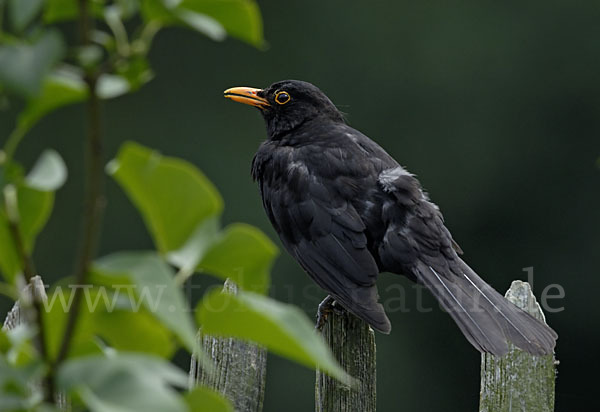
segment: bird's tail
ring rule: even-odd
[[[454,271],[445,270],[433,267],[423,262],[419,262],[414,274],[420,282],[427,286],[443,307],[452,317],[471,344],[480,351],[500,356],[507,354],[509,341],[521,349],[534,355],[543,355],[552,353],[555,346],[557,335],[552,329],[529,314],[523,311],[507,300],[478,276],[466,263],[460,260],[459,265],[462,273],[457,275]]]
[[[391,324],[381,303],[378,302],[378,293],[376,285],[371,286],[357,287],[345,290],[343,294],[331,294],[337,302],[345,308],[369,324],[374,329],[382,333],[387,334],[391,333]]]

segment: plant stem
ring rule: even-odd
[[[183,285],[188,278],[194,273],[194,268],[189,268],[181,267],[174,277],[175,283],[179,286]]]
[[[43,319],[42,318],[42,305],[36,293],[34,284],[32,280],[36,273],[32,258],[26,249],[19,225],[18,206],[16,202],[16,191],[12,185],[5,188],[5,201],[13,204],[7,204],[6,209],[13,212],[8,213],[8,224],[10,233],[20,262],[23,269],[23,273],[27,282],[31,288],[31,307],[27,308],[26,301],[22,299],[23,309],[29,309],[31,324],[36,324],[38,331],[36,338],[36,345],[43,359],[49,363],[48,351],[46,345],[46,333]],[[45,400],[51,402],[53,397],[54,389],[54,375],[51,370],[45,378],[43,383]]]
[[[12,159],[17,148],[19,144],[25,135],[26,130],[22,127],[17,126],[9,136],[5,144],[4,148],[5,156],[4,163],[8,165],[12,162]]]
[[[85,199],[80,250],[75,265],[74,277],[76,285],[85,285],[99,237],[105,201],[103,193],[103,157],[100,112],[100,102],[97,92],[97,86],[98,72],[86,74],[85,80],[89,91],[89,97],[86,107],[87,130],[86,143],[86,166]],[[69,312],[67,321],[61,345],[56,361],[56,366],[65,359],[70,348],[80,309],[83,292],[83,288],[75,288],[71,310]],[[90,32],[93,22],[89,14],[88,0],[79,0],[80,7],[79,22],[81,42],[85,45],[90,43]]]

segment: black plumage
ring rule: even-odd
[[[501,355],[507,353],[509,341],[527,352],[538,355],[552,353],[557,336],[554,331],[509,302],[480,278],[459,256],[462,252],[445,226],[439,208],[431,202],[415,177],[403,168],[375,142],[346,124],[342,115],[328,98],[314,85],[301,81],[289,80],[276,83],[265,89],[235,88],[225,91],[225,97],[258,107],[266,122],[268,138],[259,148],[252,163],[252,176],[258,183],[265,211],[287,250],[299,263],[314,281],[344,307],[383,333],[390,333],[391,325],[378,298],[376,283],[379,272],[390,272],[404,275],[426,286],[455,321],[468,340],[480,351]]]

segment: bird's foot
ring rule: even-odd
[[[328,295],[318,306],[317,317],[317,321],[314,329],[321,331],[330,313],[337,313],[335,314],[343,313],[343,309],[335,300],[332,296]]]
[[[333,304],[335,301],[332,296],[328,295],[318,306],[317,315],[317,321],[315,327],[318,331],[322,330],[328,315],[331,313]]]

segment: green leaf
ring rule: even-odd
[[[169,2],[174,4],[170,4],[165,0],[146,0],[141,3],[141,14],[146,23],[151,21],[165,26],[176,23],[176,19],[171,9],[177,5],[180,0],[176,0],[173,2]]]
[[[159,256],[151,252],[122,252],[103,257],[95,262],[93,271],[98,274],[107,277],[113,276],[122,277],[126,276],[136,288],[136,293],[139,299],[146,309],[167,328],[174,332],[189,351],[193,351],[196,344],[196,328],[188,305],[181,291],[176,284],[173,278],[173,271]]]
[[[231,278],[240,288],[260,293],[266,293],[270,283],[270,272],[274,259],[278,253],[278,249],[268,237],[258,229],[246,224],[236,223],[227,227],[220,238],[205,254],[197,268],[202,271],[214,274],[223,279]]]
[[[0,85],[26,98],[32,98],[39,94],[42,88],[42,81],[44,77],[50,70],[63,56],[65,49],[62,38],[57,30],[49,30],[42,35],[36,42],[30,45],[21,44],[17,45],[8,45],[0,47]]]
[[[27,411],[32,410],[31,405],[37,404],[43,396],[40,389],[39,385],[31,385],[31,382],[39,381],[43,375],[44,369],[42,364],[38,360],[25,365],[16,364],[8,357],[0,356],[0,400],[2,401],[0,407],[2,411]]]
[[[59,154],[53,150],[45,150],[40,157],[26,178],[26,183],[28,187],[42,191],[55,191],[63,185],[67,177],[67,170],[63,160]]]
[[[97,92],[99,97],[103,99],[109,99],[117,97],[125,94],[130,91],[130,87],[129,83],[126,78],[118,75],[104,74],[99,77],[97,87]]]
[[[184,398],[189,408],[189,412],[233,412],[234,410],[231,402],[215,391],[206,387],[197,387],[185,394]]]
[[[119,75],[126,79],[129,85],[131,91],[135,91],[148,82],[153,79],[153,73],[146,57],[140,56],[133,56],[129,58],[121,61],[116,64],[116,70]]]
[[[101,348],[97,337],[101,338],[112,347],[120,350],[142,352],[168,358],[173,354],[176,348],[172,334],[156,320],[154,316],[141,306],[133,285],[120,282],[112,287],[100,286],[83,287],[83,298],[78,323],[68,356],[71,357],[100,352]],[[65,289],[60,285],[55,287],[44,304],[43,316],[45,324],[53,326],[46,331],[46,343],[51,360],[55,358],[61,345],[68,312],[73,302],[73,290],[69,288]]]
[[[79,9],[78,0],[47,0],[46,7],[44,12],[43,17],[44,22],[48,24],[53,23],[69,20],[75,19],[78,15]]]
[[[159,23],[164,26],[182,25],[193,29],[203,34],[216,41],[224,40],[226,36],[227,32],[221,23],[213,17],[208,15],[183,6],[181,0],[148,0],[142,4],[142,15],[147,22]]]
[[[204,14],[184,9],[174,9],[174,15],[176,16],[189,27],[199,32],[216,41],[221,41],[225,39],[227,33],[225,29],[218,21],[211,17]]]
[[[37,96],[29,100],[25,108],[18,117],[17,126],[21,133],[25,133],[29,129],[46,114],[60,107],[85,100],[88,95],[88,90],[86,85],[79,75],[74,72],[65,70],[58,70],[45,77],[41,93]]]
[[[97,68],[100,64],[104,55],[104,51],[102,47],[96,44],[91,44],[87,45],[81,46],[75,49],[75,57],[78,64],[80,66],[86,71],[92,71]]]
[[[9,5],[11,22],[14,28],[18,31],[22,31],[27,26],[40,10],[45,0],[10,0]]]
[[[297,307],[281,303],[267,297],[255,293],[239,291],[236,295],[215,290],[207,294],[199,304],[197,310],[198,321],[202,326],[203,333],[214,335],[231,336],[256,342],[267,347],[271,351],[310,367],[317,367],[334,377],[351,385],[352,380],[338,364],[321,338],[315,331],[314,327],[303,312]]]
[[[4,329],[0,329],[0,354],[4,355],[5,354],[7,353],[11,346],[11,344],[10,340],[7,335],[5,330]]]
[[[51,213],[54,201],[54,193],[52,192],[38,190],[24,185],[18,185],[18,202],[20,221],[20,227],[25,245],[25,249],[29,253],[33,252],[34,240],[45,225]]]
[[[262,20],[259,8],[256,2],[251,0],[182,0],[178,7],[180,10],[187,10],[211,17],[220,23],[225,29],[230,36],[237,38],[250,44],[257,47],[264,47],[263,29]]]
[[[3,276],[7,281],[12,283],[15,277],[21,272],[22,264],[17,253],[9,227],[8,220],[3,210],[0,210],[0,243],[2,246],[0,249],[0,269],[2,272]]]
[[[117,310],[119,311],[95,313],[93,319],[94,325],[93,330],[106,339],[110,346],[123,351],[131,351],[140,352],[151,354],[169,359],[175,353],[176,347],[175,341],[168,329],[162,325],[146,310],[131,311],[127,310]]]
[[[19,226],[25,249],[28,253],[32,252],[36,237],[47,221],[49,217],[53,206],[54,196],[53,192],[42,191],[28,187],[23,184],[17,184],[17,201],[19,220]],[[17,253],[11,233],[9,223],[8,217],[4,208],[0,208],[0,246],[0,269],[7,281],[12,282],[17,274],[21,272],[22,268],[22,264]]]
[[[57,378],[58,387],[69,394],[78,396],[92,412],[162,412],[166,411],[175,412],[186,412],[187,408],[182,398],[172,386],[184,387],[187,382],[187,374],[162,359],[144,355],[135,354],[115,353],[108,356],[97,355],[69,360],[62,365],[58,371]]]
[[[127,19],[133,17],[139,9],[139,0],[116,0],[116,5],[119,9],[120,17],[123,19]]]
[[[11,347],[6,355],[6,358],[11,364],[19,367],[22,372],[27,373],[27,371],[32,372],[31,368],[38,369],[42,366],[39,358],[39,354],[33,345],[32,340],[36,333],[32,327],[24,324],[20,324],[6,332],[12,346]]]
[[[133,142],[127,142],[121,148],[116,158],[107,165],[107,170],[118,182],[141,213],[158,249],[163,253],[180,249],[197,229],[207,219],[217,217],[221,213],[223,206],[220,194],[208,179],[195,167],[189,163],[179,159],[163,156],[156,152]]]
[[[78,73],[73,70],[62,69],[54,72],[46,76],[44,80],[42,89],[40,94],[32,98],[30,98],[25,108],[20,114],[17,120],[17,125],[7,140],[5,147],[5,151],[9,157],[12,157],[18,145],[28,130],[35,125],[35,123],[48,113],[62,106],[73,103],[85,100],[88,95],[88,89]]]
[[[43,21],[48,24],[53,23],[61,22],[69,20],[75,20],[79,14],[79,0],[46,0],[46,7],[43,16]],[[90,0],[92,13],[94,17],[101,18],[103,15],[103,11],[105,0]]]
[[[195,270],[198,264],[207,252],[220,237],[220,227],[218,218],[210,218],[202,222],[190,236],[186,242],[182,247],[167,254],[167,258],[170,263],[191,275]]]

